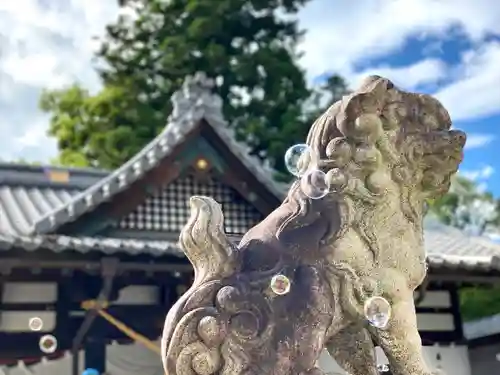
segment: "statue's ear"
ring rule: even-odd
[[[376,94],[380,94],[385,91],[392,89],[396,86],[389,80],[376,75],[371,75],[373,76],[369,76],[363,80],[357,92],[362,93],[372,92]]]

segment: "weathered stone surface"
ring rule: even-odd
[[[381,346],[389,360],[392,373],[399,375],[428,375],[432,373],[423,360],[421,342],[417,328],[413,292],[425,277],[426,271],[423,243],[422,220],[425,200],[446,192],[462,158],[465,134],[456,130],[450,130],[451,122],[447,112],[438,101],[428,96],[402,92],[386,79],[374,76],[367,79],[360,89],[336,103],[312,125],[307,141],[319,158],[319,167],[328,174],[331,192],[323,199],[313,200],[304,195],[298,182],[292,186],[285,201],[261,223],[249,231],[237,247],[233,246],[223,232],[223,215],[218,204],[208,197],[192,197],[191,202],[192,217],[181,234],[180,242],[195,270],[195,283],[168,313],[164,329],[162,347],[164,367],[167,375],[290,375],[321,374],[315,363],[325,346],[336,361],[351,375],[377,375],[373,341]],[[375,294],[383,296],[392,304],[392,316],[386,329],[380,330],[367,324],[363,311],[364,300]],[[270,289],[270,279],[277,274],[285,275],[291,282],[290,293],[278,296]]]

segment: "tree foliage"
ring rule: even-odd
[[[469,180],[463,176],[457,175],[452,180],[450,191],[442,197],[433,201],[428,202],[430,211],[434,213],[443,223],[463,229],[471,234],[478,235],[482,234],[486,228],[492,225],[498,225],[500,218],[499,202],[493,197],[491,193],[480,190],[473,181]]]
[[[471,287],[462,289],[460,293],[461,310],[464,321],[470,321],[486,317],[500,313],[500,286],[488,288]]]
[[[283,154],[289,146],[303,140],[307,133],[311,118],[323,107],[319,102],[310,107],[311,98],[319,94],[307,88],[304,73],[298,65],[297,44],[303,34],[298,28],[295,16],[298,10],[308,0],[223,0],[219,1],[199,0],[133,0],[120,5],[130,10],[119,17],[116,23],[109,25],[96,56],[101,66],[98,71],[103,83],[103,89],[94,96],[78,84],[62,90],[43,92],[39,106],[51,116],[49,134],[58,140],[58,163],[65,165],[116,168],[131,157],[164,128],[166,116],[171,111],[169,98],[180,86],[185,77],[200,70],[217,80],[216,90],[224,100],[224,113],[228,122],[234,126],[239,139],[249,143],[253,154],[267,158],[278,171],[285,172]],[[340,77],[333,76],[321,90],[337,93],[345,89],[345,84]]]

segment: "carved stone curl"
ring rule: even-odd
[[[422,222],[425,200],[446,192],[462,158],[465,134],[456,130],[450,130],[451,122],[448,114],[439,102],[428,96],[402,92],[386,79],[374,76],[368,78],[359,90],[331,106],[312,126],[307,141],[316,156],[310,162],[327,173],[331,190],[323,199],[312,200],[303,193],[298,181],[292,185],[284,202],[264,220],[248,232],[236,248],[223,233],[223,216],[219,205],[209,197],[191,197],[191,217],[180,237],[182,247],[195,269],[194,284],[177,302],[167,316],[162,341],[163,364],[167,375],[222,375],[259,374],[288,375],[323,374],[316,364],[322,350],[326,348],[339,365],[352,375],[378,375],[374,354],[374,341],[383,349],[389,361],[391,372],[396,375],[432,375],[423,359],[420,336],[417,329],[413,293],[426,275]],[[392,304],[392,317],[384,331],[368,325],[363,312],[364,302],[373,294],[381,295]],[[285,275],[292,283],[290,293],[276,296],[270,288],[270,279],[277,274]]]

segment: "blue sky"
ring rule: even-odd
[[[300,61],[312,85],[318,77],[329,72],[341,73],[354,88],[364,75],[377,74],[387,77],[404,89],[429,93],[439,98],[450,112],[456,128],[465,130],[469,137],[461,173],[476,180],[481,186],[500,196],[500,162],[495,154],[500,132],[500,2],[493,0],[312,0],[298,13],[299,25],[307,32],[300,46],[303,56]],[[49,160],[56,152],[55,141],[46,137],[48,118],[37,109],[37,102],[42,88],[58,88],[78,80],[93,92],[99,89],[99,82],[90,62],[95,46],[92,37],[102,35],[106,24],[114,21],[118,15],[117,1],[87,0],[52,0],[49,7],[46,0],[0,1],[0,116],[0,160],[24,159],[42,161]]]

